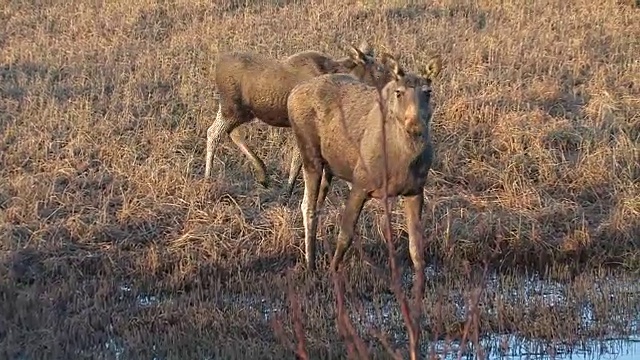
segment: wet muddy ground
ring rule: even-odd
[[[286,348],[284,339],[293,339],[289,292],[293,288],[301,307],[307,347],[312,358],[343,358],[345,351],[343,339],[338,334],[335,323],[336,309],[331,279],[325,276],[307,276],[300,263],[291,269],[268,274],[250,269],[237,268],[233,273],[212,272],[203,275],[187,288],[171,289],[161,280],[143,282],[133,276],[118,279],[87,274],[70,259],[64,264],[48,264],[66,273],[42,278],[26,278],[18,263],[8,269],[13,281],[2,282],[0,289],[3,300],[0,308],[4,325],[2,345],[4,356],[12,359],[57,358],[63,357],[135,359],[293,357],[293,352]],[[587,356],[602,355],[634,350],[633,338],[640,334],[640,287],[638,277],[619,271],[587,270],[577,275],[557,271],[503,274],[476,268],[467,273],[440,265],[426,269],[427,287],[423,303],[423,352],[454,358],[460,353],[466,356],[477,354],[478,348],[467,339],[466,346],[461,347],[464,326],[472,304],[476,303],[480,320],[477,328],[482,350],[491,358],[502,357],[516,359]],[[373,357],[385,356],[380,344],[371,334],[372,329],[382,330],[394,348],[406,349],[407,337],[398,303],[383,279],[374,280],[368,266],[359,266],[354,260],[349,271],[358,271],[347,276],[346,300],[352,322],[369,346]],[[406,270],[403,279],[405,290],[410,288],[411,274]],[[282,324],[285,338],[276,328],[274,320]],[[32,272],[38,269],[38,263],[31,263]],[[479,297],[471,296],[481,289]],[[41,258],[44,263],[53,259]]]

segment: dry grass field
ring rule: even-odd
[[[434,54],[441,54],[445,66],[434,87],[435,112],[432,127],[437,156],[425,192],[429,264],[437,263],[437,273],[428,279],[425,309],[428,319],[441,319],[424,330],[428,339],[438,332],[455,334],[459,328],[448,292],[464,293],[478,278],[463,271],[487,261],[500,275],[501,290],[483,294],[483,305],[502,310],[501,318],[485,313],[481,329],[551,339],[603,334],[607,325],[584,330],[575,305],[589,298],[599,318],[611,318],[622,309],[640,311],[638,297],[609,297],[604,291],[610,271],[625,271],[620,277],[637,279],[640,267],[640,10],[628,1],[435,0],[426,2],[403,0],[244,0],[40,1],[6,0],[0,7],[0,358],[12,359],[124,358],[129,359],[290,358],[294,355],[275,336],[266,309],[284,303],[289,286],[296,290],[303,309],[307,344],[313,358],[344,358],[344,347],[335,329],[333,287],[326,273],[347,186],[337,179],[319,224],[319,237],[324,243],[317,276],[304,274],[300,203],[303,185],[300,177],[292,200],[283,195],[293,140],[288,129],[273,129],[257,122],[244,127],[250,145],[266,161],[272,186],[263,188],[255,182],[250,164],[229,140],[222,143],[217,152],[211,181],[203,180],[206,132],[217,111],[213,73],[219,51],[250,50],[281,57],[312,48],[340,57],[347,55],[340,43],[367,40],[380,52],[386,50],[401,56],[401,63],[414,71]],[[377,304],[390,296],[388,281],[372,271],[363,256],[384,267],[388,258],[381,233],[383,215],[379,201],[369,202],[358,225],[362,251],[354,251],[345,261],[350,304],[364,299]],[[538,272],[562,281],[569,303],[561,306],[526,305],[499,296],[522,285],[517,270]],[[409,266],[404,220],[396,203],[392,224],[403,265]],[[287,309],[282,307],[285,331],[291,331]]]

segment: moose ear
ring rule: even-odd
[[[373,58],[375,57],[375,53],[373,48],[370,45],[367,40],[363,40],[359,46],[359,48],[360,52],[367,56],[371,58]]]
[[[389,67],[394,75],[396,81],[400,80],[405,75],[404,71],[400,66],[398,62],[394,56],[386,52],[381,55],[381,62],[385,65]]]
[[[442,60],[440,56],[439,55],[430,59],[426,66],[422,69],[422,75],[426,78],[431,80],[438,76],[442,68]]]
[[[361,50],[356,47],[352,45],[349,45],[350,58],[355,62],[358,63],[365,63],[367,62],[367,58],[365,54]]]

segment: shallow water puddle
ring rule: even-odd
[[[511,359],[515,360],[534,359],[566,359],[579,360],[612,359],[627,360],[640,358],[640,337],[632,337],[628,339],[617,339],[595,340],[589,341],[580,346],[574,346],[573,348],[556,345],[554,349],[536,341],[522,341],[513,336],[505,337],[492,335],[481,341],[487,359]],[[459,348],[455,347],[448,351],[447,355],[440,359],[457,359]],[[473,352],[467,350],[468,355],[463,355],[463,358],[474,358]],[[436,353],[441,355],[444,351],[436,345]]]
[[[504,304],[517,304],[525,312],[541,309],[568,309],[568,316],[574,316],[574,326],[581,330],[595,329],[603,340],[593,340],[583,335],[561,341],[552,342],[521,334],[486,334],[479,340],[487,359],[640,359],[640,320],[637,307],[624,308],[625,301],[619,299],[626,297],[636,299],[640,294],[640,285],[636,280],[605,277],[595,279],[588,291],[584,292],[584,288],[574,284],[566,284],[545,280],[535,274],[527,278],[514,281],[490,274],[486,280],[481,309],[488,317],[498,318],[499,309],[492,304],[499,301]],[[406,333],[400,309],[393,295],[381,295],[374,301],[363,301],[358,312],[351,305],[350,316],[353,323],[362,335],[373,326],[387,333],[395,346],[400,347],[407,342]],[[256,296],[229,296],[221,295],[215,302],[220,309],[236,309],[259,315],[258,321],[268,324],[277,314],[288,312],[287,304]],[[423,354],[435,353],[442,359],[456,359],[460,351],[462,358],[475,358],[475,351],[469,343],[462,349],[459,341],[432,340],[430,334],[425,334]],[[128,285],[121,285],[119,289],[121,301],[131,301],[141,308],[152,307],[171,300],[171,296],[150,295],[139,292]],[[454,286],[448,290],[448,300],[455,309],[457,321],[464,321],[469,306],[468,293]],[[111,339],[104,344],[104,351],[117,359],[124,359],[126,341]],[[423,320],[426,330],[434,320],[425,316]],[[412,276],[408,274],[402,278],[406,286],[410,283]],[[427,269],[427,278],[435,276],[435,269]],[[637,305],[637,300],[627,302]],[[534,315],[532,325],[538,320]]]
[[[136,301],[139,306],[144,307],[155,305],[159,303],[158,297],[151,295],[141,294],[136,295]],[[119,299],[122,300],[125,298],[125,294],[132,292],[132,288],[128,285],[121,285],[120,288],[121,294]]]

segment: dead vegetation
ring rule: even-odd
[[[310,358],[341,358],[347,352],[335,326],[336,307],[331,278],[304,274],[300,240],[303,231],[297,190],[288,205],[284,185],[293,142],[289,131],[256,124],[243,130],[248,143],[267,164],[275,185],[268,189],[254,187],[249,164],[232,144],[223,144],[213,165],[214,183],[203,181],[206,131],[216,112],[214,65],[217,54],[224,51],[253,51],[280,58],[311,48],[338,55],[336,39],[357,43],[367,37],[373,47],[405,55],[401,60],[411,70],[437,52],[447,64],[434,87],[433,137],[436,154],[425,192],[428,205],[424,215],[429,263],[437,265],[435,274],[427,276],[424,312],[423,338],[425,345],[447,336],[454,340],[461,332],[458,304],[478,282],[476,265],[485,258],[499,274],[497,289],[480,294],[480,332],[516,333],[525,338],[562,339],[573,345],[589,337],[629,331],[627,312],[639,311],[637,294],[617,288],[606,268],[618,267],[637,283],[640,230],[639,145],[640,129],[640,43],[640,11],[617,1],[529,2],[462,1],[440,0],[421,5],[402,1],[221,1],[220,5],[195,0],[91,3],[80,0],[64,3],[11,1],[0,12],[0,358],[89,358],[122,352],[122,358],[291,358],[293,353],[277,340],[269,320],[275,311],[287,319],[285,291],[293,283],[299,299]],[[356,242],[363,249],[345,260],[345,305],[357,325],[372,322],[393,333],[398,323],[357,309],[356,302],[391,308],[389,318],[398,317],[388,281],[367,264],[386,265],[389,258],[382,237],[384,219],[379,202],[370,202],[361,217]],[[566,304],[552,304],[524,288],[515,268],[536,269],[560,282]],[[340,205],[347,194],[337,182],[328,196],[318,237],[328,249],[337,237]],[[402,266],[408,262],[405,227],[394,211],[391,226]],[[597,321],[588,324],[580,314],[586,303]],[[328,270],[330,257],[322,256],[317,267]],[[292,329],[285,320],[284,331],[291,339]],[[464,263],[474,270],[465,276]]]

